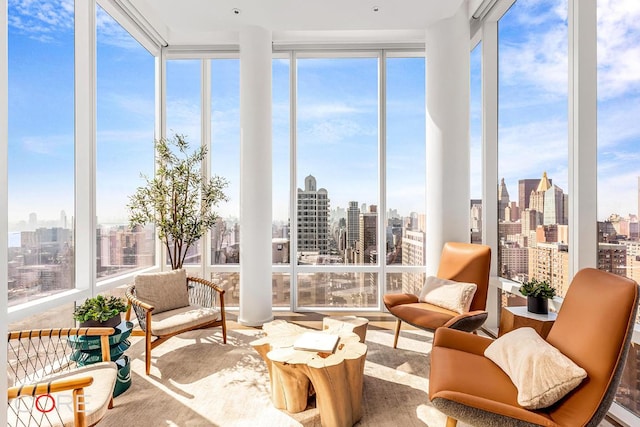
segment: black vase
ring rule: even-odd
[[[79,327],[116,327],[122,322],[121,317],[121,313],[111,318],[106,321],[102,322],[95,320],[90,320],[79,322]]]
[[[528,296],[527,299],[527,311],[538,314],[548,314],[548,299],[540,297],[536,297]]]

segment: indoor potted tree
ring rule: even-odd
[[[128,306],[123,299],[113,296],[106,297],[102,295],[98,295],[95,297],[86,299],[83,304],[79,305],[74,311],[73,315],[74,319],[78,321],[80,327],[115,327],[121,323],[121,313],[127,310]]]
[[[215,223],[219,216],[212,209],[221,202],[229,199],[223,191],[229,183],[223,178],[216,175],[205,181],[201,172],[201,166],[207,155],[207,147],[201,146],[191,151],[184,135],[176,134],[172,138],[156,140],[155,144],[157,160],[157,167],[153,178],[143,175],[147,185],[138,188],[131,197],[128,205],[131,228],[153,223],[156,227],[158,236],[166,249],[172,269],[181,269],[188,251]]]
[[[555,289],[545,280],[539,281],[533,277],[531,280],[523,283],[520,288],[520,293],[527,297],[527,308],[529,312],[540,314],[548,314],[548,300],[553,298],[556,294]]]

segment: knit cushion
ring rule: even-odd
[[[518,390],[517,401],[523,407],[529,409],[538,409],[547,407],[555,403],[579,385],[587,375],[586,371],[577,365],[557,349],[540,337],[534,329],[529,327],[523,327],[507,333],[494,341],[486,348],[484,355],[495,363],[507,374]]]
[[[135,277],[135,287],[136,297],[145,302],[154,306],[154,315],[162,312],[188,306],[189,300],[187,285],[186,271],[183,269],[166,272],[140,274]]]
[[[419,296],[420,301],[435,305],[450,310],[460,313],[465,313],[469,311],[474,296],[478,285],[471,283],[459,282],[430,276],[426,280],[425,284]]]

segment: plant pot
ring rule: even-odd
[[[102,322],[96,320],[92,320],[84,321],[79,323],[79,327],[110,327],[114,328],[122,322],[121,318],[121,314],[119,314],[111,318],[106,321]]]
[[[528,296],[527,299],[527,310],[532,313],[541,314],[548,314],[548,299],[540,297],[536,297]]]

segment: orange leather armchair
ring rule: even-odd
[[[587,372],[587,378],[565,397],[548,408],[536,410],[526,409],[517,404],[517,390],[507,375],[483,354],[492,339],[453,330],[442,329],[436,330],[431,357],[429,396],[433,405],[448,416],[447,427],[454,427],[459,419],[472,425],[545,426],[597,426],[606,414],[616,393],[630,345],[638,304],[638,285],[632,280],[595,269],[582,269],[574,278],[562,306],[546,340]]]
[[[477,288],[468,313],[462,314],[420,301],[415,294],[384,294],[384,303],[390,313],[397,318],[393,348],[396,348],[401,326],[403,321],[418,328],[433,331],[441,326],[471,332],[479,328],[486,320],[488,313],[485,311],[489,278],[491,254],[490,246],[456,242],[447,242],[444,246],[437,274],[439,278],[465,282],[475,283]]]

